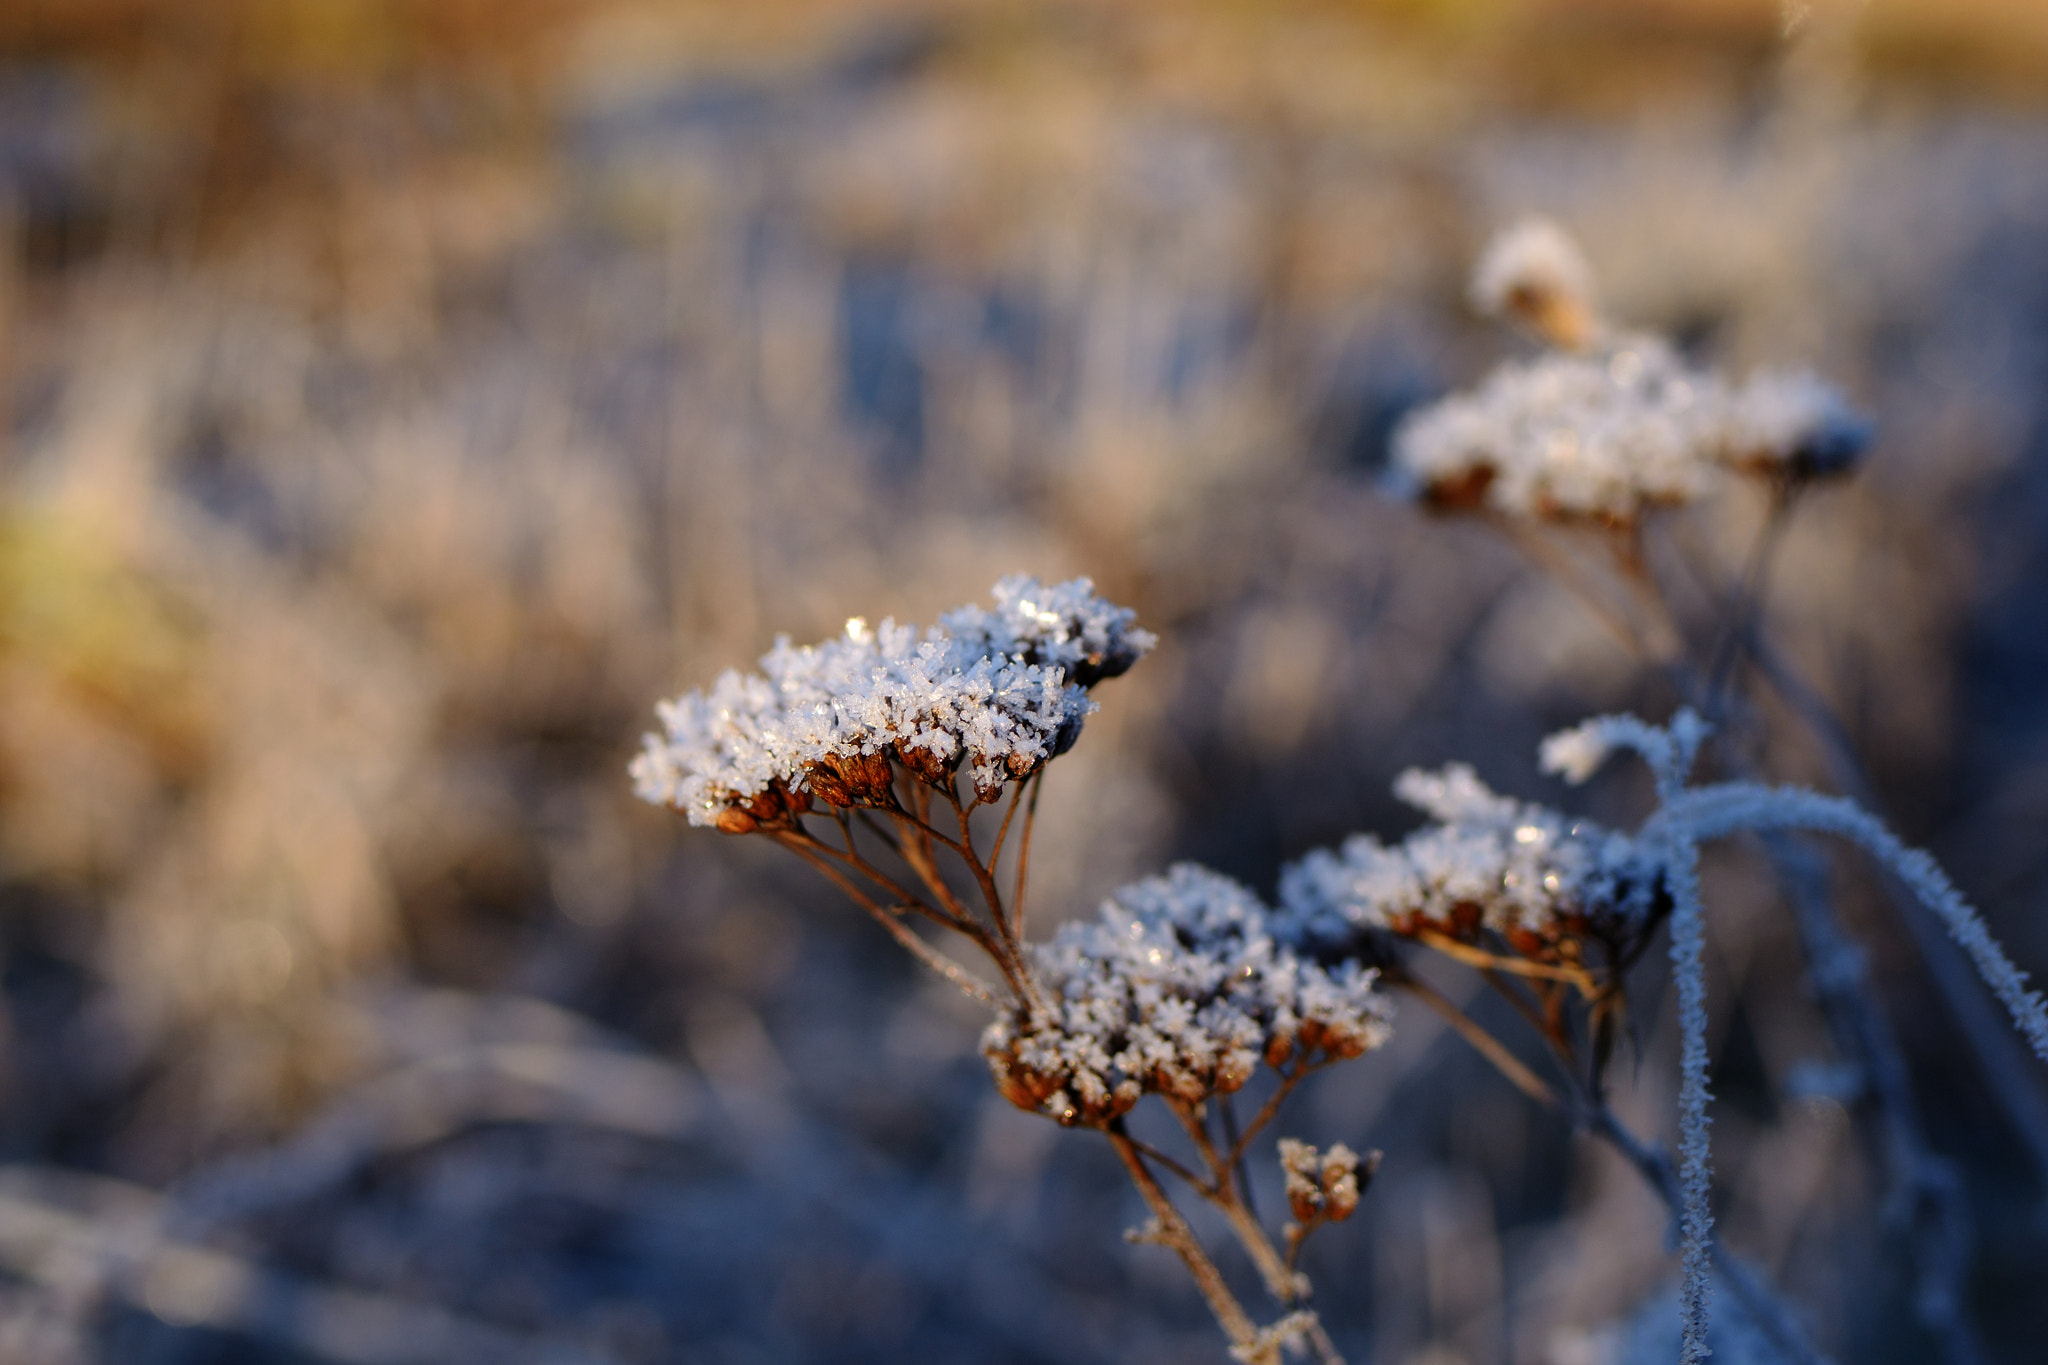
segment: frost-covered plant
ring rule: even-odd
[[[1484,311],[1517,320],[1555,348],[1528,360],[1507,361],[1468,393],[1452,395],[1407,417],[1395,433],[1392,451],[1396,483],[1442,510],[1484,509],[1512,517],[1631,526],[1649,510],[1694,501],[1731,469],[1793,480],[1843,472],[1854,465],[1868,438],[1868,427],[1834,388],[1808,373],[1764,370],[1738,382],[1689,363],[1664,339],[1604,323],[1592,299],[1590,268],[1556,225],[1533,219],[1508,230],[1488,248],[1474,273],[1473,299]]]
[[[1245,887],[1190,865],[1115,892],[1094,921],[1067,924],[1046,944],[1025,943],[1023,901],[1037,785],[1046,764],[1071,748],[1093,706],[1088,689],[1129,669],[1155,642],[1130,612],[1099,597],[1085,578],[1054,586],[1014,576],[996,584],[994,610],[963,606],[929,629],[854,620],[840,639],[799,649],[780,639],[755,674],[726,673],[710,687],[658,707],[663,733],[649,736],[631,771],[639,795],[730,834],[762,834],[795,851],[856,900],[908,950],[997,1014],[982,1041],[998,1090],[1021,1108],[1106,1135],[1153,1215],[1133,1239],[1159,1242],[1178,1253],[1243,1362],[1276,1365],[1283,1347],[1303,1342],[1327,1363],[1339,1358],[1312,1310],[1294,1260],[1309,1230],[1355,1209],[1362,1181],[1359,1160],[1340,1144],[1316,1166],[1321,1203],[1288,1227],[1283,1255],[1251,1209],[1244,1183],[1245,1157],[1295,1086],[1317,1069],[1364,1054],[1386,1038],[1390,1011],[1370,962],[1317,955]],[[1218,1210],[1283,1312],[1265,1327],[1254,1322],[1157,1178],[1163,1170]],[[1123,1118],[1143,1097],[1154,1094],[1180,1125],[1193,1156],[1184,1162],[1133,1137]],[[913,917],[969,939],[1002,975],[998,989],[911,927]],[[1241,1128],[1228,1104],[1263,1065],[1276,1074],[1270,1096]],[[1009,795],[991,840],[973,815]],[[1006,849],[1013,859],[1008,890],[997,879]]]
[[[1092,683],[1124,671],[1153,643],[1128,611],[1097,598],[1085,579],[1053,588],[1018,577],[998,584],[996,613],[963,608],[926,633],[888,623],[809,650],[778,643],[757,678],[728,674],[712,690],[662,707],[666,735],[650,739],[633,772],[641,794],[731,833],[764,833],[795,850],[848,892],[918,956],[996,1012],[981,1041],[998,1091],[1019,1107],[1108,1137],[1154,1215],[1133,1239],[1164,1244],[1181,1256],[1242,1361],[1273,1362],[1295,1342],[1335,1361],[1294,1263],[1312,1229],[1350,1216],[1377,1159],[1282,1139],[1278,1151],[1291,1212],[1282,1254],[1252,1211],[1243,1187],[1245,1154],[1307,1074],[1374,1049],[1389,1033],[1388,985],[1436,1009],[1520,1087],[1621,1148],[1669,1201],[1682,1243],[1682,1360],[1705,1359],[1710,1270],[1737,1288],[1752,1319],[1769,1318],[1770,1299],[1730,1261],[1716,1265],[1709,1206],[1708,1071],[1699,846],[1735,833],[1791,830],[1838,835],[1860,845],[1914,889],[1969,954],[2037,1052],[2048,1060],[2048,1011],[1930,858],[1905,848],[1854,802],[1742,780],[1692,785],[1691,772],[1710,727],[1688,710],[1663,728],[1629,717],[1600,717],[1545,741],[1544,769],[1583,782],[1618,749],[1640,754],[1656,779],[1658,808],[1630,833],[1495,794],[1466,766],[1402,774],[1396,791],[1432,819],[1393,847],[1365,834],[1286,869],[1276,909],[1233,880],[1190,863],[1114,892],[1095,919],[1067,924],[1043,945],[1023,942],[1022,894],[1033,799],[1015,851],[1015,882],[1007,900],[995,875],[1025,788],[1074,741]],[[1621,1126],[1605,1102],[1605,1072],[1627,1004],[1627,971],[1667,922],[1681,1033],[1677,1168]],[[1558,1065],[1547,1081],[1404,965],[1406,944],[1474,965],[1543,1037]],[[1283,1313],[1265,1328],[1253,1322],[1157,1178],[1163,1170],[1220,1211]],[[1175,1117],[1195,1157],[1185,1162],[1132,1136],[1124,1117],[1149,1095]],[[1003,974],[999,992],[908,927],[910,913],[970,938]],[[1263,1066],[1276,1073],[1269,1099],[1241,1129],[1228,1104]],[[1012,798],[985,853],[971,816],[1009,788]],[[958,895],[936,862],[943,849],[973,878],[975,898]],[[837,842],[818,838],[806,820],[836,824]],[[951,832],[931,823],[937,805],[952,809]]]
[[[726,673],[711,688],[668,703],[632,772],[640,795],[731,834],[766,834],[821,870],[919,958],[994,1011],[981,1043],[998,1092],[1022,1109],[1107,1137],[1153,1216],[1130,1236],[1179,1254],[1241,1361],[1273,1365],[1294,1345],[1336,1362],[1295,1263],[1309,1233],[1352,1214],[1379,1158],[1282,1138],[1276,1147],[1291,1219],[1278,1246],[1251,1209],[1244,1160],[1303,1078],[1385,1041],[1395,991],[1434,1010],[1517,1086],[1621,1151],[1668,1204],[1680,1246],[1679,1357],[1695,1365],[1709,1354],[1709,1285],[1720,1284],[1784,1358],[1819,1360],[1770,1291],[1714,1243],[1700,847],[1736,833],[1836,835],[1862,847],[1919,899],[1963,949],[2040,1057],[2048,1061],[2048,1010],[1937,867],[1856,802],[1749,779],[1739,745],[1717,751],[1726,780],[1695,784],[1691,773],[1716,723],[1728,726],[1738,657],[1764,655],[1754,627],[1771,544],[1796,489],[1855,466],[1869,432],[1836,391],[1808,374],[1764,371],[1738,383],[1688,362],[1662,340],[1613,328],[1593,305],[1590,268],[1555,226],[1532,222],[1497,240],[1474,274],[1473,301],[1524,326],[1555,349],[1413,416],[1396,435],[1396,470],[1435,507],[1490,509],[1498,526],[1593,527],[1639,608],[1662,613],[1662,643],[1624,619],[1621,632],[1704,713],[1681,707],[1668,725],[1605,716],[1549,737],[1540,754],[1545,770],[1581,783],[1620,749],[1640,755],[1655,778],[1657,807],[1630,832],[1494,793],[1464,764],[1400,776],[1395,791],[1430,819],[1394,845],[1365,833],[1286,868],[1274,906],[1240,884],[1190,863],[1127,887],[1041,945],[1025,942],[1023,903],[1031,830],[1045,767],[1076,742],[1096,684],[1127,671],[1155,643],[1129,610],[1098,598],[1086,579],[1051,587],[1021,576],[997,584],[995,609],[959,608],[930,630],[854,619],[840,639],[800,649],[780,639],[755,674]],[[1764,475],[1774,510],[1707,664],[1698,667],[1641,551],[1647,511],[1692,500],[1732,472]],[[1677,1160],[1624,1128],[1607,1102],[1607,1073],[1629,1012],[1629,975],[1665,933],[1680,1026]],[[1819,996],[1858,1061],[1897,1071],[1886,1034],[1824,904],[1794,906]],[[1541,1074],[1410,967],[1422,951],[1473,966],[1545,1043],[1552,1075]],[[1280,1311],[1263,1327],[1248,1313],[1160,1181],[1169,1175],[1219,1212]],[[1135,1137],[1125,1119],[1150,1098],[1180,1126],[1186,1160]],[[913,927],[920,920],[969,939],[1001,974],[994,987]],[[1902,1169],[1931,1161],[1895,1097],[1885,1099],[1893,1159]],[[1240,1126],[1231,1099],[1270,1071],[1263,1105]]]
[[[1738,383],[1682,358],[1667,344],[1601,319],[1583,258],[1552,225],[1513,228],[1490,247],[1472,279],[1475,304],[1532,332],[1555,349],[1500,369],[1477,388],[1417,413],[1396,433],[1393,484],[1439,509],[1480,511],[1607,626],[1637,658],[1706,720],[1682,712],[1668,731],[1616,718],[1553,737],[1544,756],[1554,771],[1583,777],[1619,744],[1650,758],[1664,809],[1629,839],[1666,836],[1671,856],[1647,862],[1659,881],[1629,880],[1654,919],[1668,919],[1683,1017],[1697,1019],[1705,994],[1695,971],[1701,945],[1694,849],[1702,838],[1754,828],[1782,887],[1832,1041],[1884,1135],[1880,1165],[1899,1216],[1889,1224],[1914,1281],[1913,1311],[1953,1363],[1981,1358],[1961,1293],[1972,1246],[1965,1197],[1920,1120],[1907,1064],[1859,954],[1838,925],[1816,853],[1797,831],[1843,833],[1879,851],[1891,872],[1881,879],[2008,1118],[2040,1146],[2029,1064],[1973,998],[1969,972],[1935,926],[1946,928],[2041,1052],[2044,1036],[2039,1004],[1924,855],[1901,851],[1870,813],[1876,799],[1838,720],[1769,639],[1762,610],[1773,559],[1799,498],[1820,479],[1856,468],[1872,429],[1831,386],[1803,372],[1761,371]],[[1359,888],[1414,856],[1362,845],[1293,873],[1300,886],[1325,885],[1322,909],[1349,876],[1354,903],[1379,904],[1391,920],[1385,929],[1480,967],[1519,1004],[1584,1093],[1593,1097],[1627,999],[1614,971],[1589,973],[1568,951],[1584,944],[1573,903],[1536,916],[1573,932],[1549,955],[1502,911],[1454,936],[1415,907]],[[1761,778],[1762,714],[1742,693],[1753,680],[1814,740],[1838,786],[1860,798],[1860,806],[1738,782],[1687,790],[1684,779],[1710,721],[1722,733],[1715,758],[1733,779]],[[1651,539],[1666,519],[1647,515],[1715,489],[1741,473],[1765,492],[1764,515],[1739,577],[1721,575],[1677,538],[1661,547]],[[1597,1106],[1581,1117],[1627,1153],[1677,1208],[1705,1199],[1705,1038],[1695,1030],[1684,1041],[1685,1181]],[[1390,960],[1382,979],[1424,999],[1530,1094],[1558,1097],[1499,1043]],[[1723,1261],[1718,1275],[1745,1298],[1751,1322],[1773,1324],[1780,1355],[1818,1359],[1741,1266]],[[1688,1251],[1686,1354],[1701,1352],[1699,1239]],[[1683,595],[1661,582],[1659,561],[1687,568]],[[1571,1032],[1573,996],[1585,1002],[1582,1046]]]
[[[1963,947],[2038,1055],[2048,1061],[2048,1005],[2044,1005],[1931,858],[1903,845],[1855,803],[1801,789],[1734,780],[1692,787],[1686,782],[1706,728],[1692,712],[1682,710],[1667,729],[1624,716],[1599,718],[1552,736],[1542,748],[1543,767],[1572,781],[1584,781],[1617,749],[1638,752],[1656,776],[1659,806],[1632,834],[1598,830],[1557,813],[1496,796],[1463,767],[1403,775],[1396,789],[1436,819],[1392,850],[1366,835],[1350,840],[1339,854],[1315,852],[1284,874],[1281,912],[1328,940],[1347,927],[1363,935],[1396,935],[1480,966],[1544,1036],[1560,1063],[1556,1085],[1540,1080],[1430,988],[1390,963],[1387,975],[1441,1010],[1517,1083],[1623,1146],[1673,1198],[1682,1239],[1682,1359],[1690,1365],[1706,1357],[1707,1289],[1712,1258],[1703,928],[1697,869],[1700,845],[1733,834],[1784,830],[1834,835],[1856,843],[1911,887]],[[1601,1007],[1624,988],[1618,956],[1596,985],[1578,953],[1561,947],[1593,933],[1640,947],[1649,928],[1667,916],[1681,1030],[1680,1147],[1675,1183],[1653,1152],[1628,1138],[1605,1105],[1602,1079],[1611,1037],[1603,1037]],[[1565,1009],[1559,981],[1576,983],[1594,1007],[1583,1039]],[[1500,941],[1498,954],[1476,945],[1483,934]]]
[[[1024,1109],[1042,1109],[1064,1123],[1099,1125],[1126,1112],[1147,1092],[1194,1106],[1241,1089],[1262,1061],[1290,1079],[1329,1062],[1357,1057],[1385,1039],[1388,1003],[1375,989],[1376,973],[1355,960],[1326,964],[1301,956],[1287,938],[1276,937],[1269,910],[1246,888],[1201,866],[1183,864],[1115,893],[1095,921],[1070,923],[1031,955],[1048,1000],[1037,1008],[1015,1001],[985,1033],[982,1044],[1002,1093]]]

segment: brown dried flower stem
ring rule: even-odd
[[[1300,1284],[1290,1272],[1258,1222],[1240,1198],[1232,1168],[1218,1152],[1197,1105],[1170,1101],[1170,1107],[1194,1144],[1210,1174],[1207,1184],[1197,1186],[1204,1198],[1223,1214],[1233,1233],[1260,1274],[1272,1296],[1283,1306],[1293,1307],[1302,1296]]]
[[[1119,1121],[1104,1129],[1156,1222],[1151,1237],[1179,1255],[1235,1351],[1251,1365],[1278,1365],[1278,1344],[1261,1349],[1260,1333],[1230,1290],[1177,1208],[1148,1168],[1144,1158]]]
[[[1298,1062],[1292,1072],[1282,1072],[1279,1086],[1240,1134],[1227,1156],[1225,1167],[1234,1170],[1242,1161],[1252,1141],[1277,1116],[1280,1106],[1306,1076],[1326,1065],[1333,1059],[1326,1059],[1314,1062]]]
[[[970,997],[992,1007],[998,1004],[994,991],[970,971],[916,935],[900,918],[900,911],[909,909],[929,910],[915,903],[885,907],[868,896],[840,871],[788,836],[782,835],[779,839],[829,879],[865,910],[907,951]]]
[[[1598,992],[1589,974],[1582,968],[1532,961],[1525,958],[1497,954],[1463,942],[1432,929],[1422,928],[1413,935],[1415,940],[1450,958],[1486,971],[1506,972],[1521,976],[1570,983],[1589,998]]]
[[[1518,1059],[1495,1037],[1467,1015],[1453,1002],[1418,977],[1405,973],[1388,973],[1386,980],[1416,997],[1440,1017],[1478,1051],[1507,1079],[1527,1095],[1545,1105],[1556,1108],[1565,1107],[1554,1089]]]

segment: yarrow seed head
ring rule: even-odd
[[[1658,879],[1630,836],[1493,793],[1467,766],[1453,765],[1433,774],[1410,770],[1396,781],[1396,794],[1435,818],[1392,848],[1367,833],[1351,837],[1338,851],[1317,850],[1282,873],[1279,917],[1296,939],[1332,950],[1358,937],[1435,935],[1471,944],[1493,934],[1523,957],[1541,961],[1580,960],[1584,938],[1595,935],[1616,946],[1637,941],[1659,912]]]
[[[1086,578],[1049,587],[1030,577],[1012,576],[996,584],[994,611],[968,606],[948,613],[927,631],[885,620],[876,628],[855,617],[839,639],[801,648],[781,637],[753,675],[728,670],[712,686],[658,706],[663,734],[649,735],[631,770],[640,797],[685,811],[692,823],[739,833],[786,826],[816,800],[835,807],[886,807],[895,804],[896,763],[928,784],[949,784],[964,767],[978,799],[986,802],[1072,745],[1093,705],[1086,692],[1095,682],[1123,673],[1156,642],[1135,624],[1135,613],[1096,596]]]
[[[1356,1057],[1385,1040],[1390,1012],[1372,970],[1352,961],[1323,967],[1272,933],[1269,911],[1250,890],[1205,868],[1184,864],[1116,892],[1093,921],[1070,923],[1034,952],[1034,968],[1049,1002],[1041,1008],[1016,1003],[986,1031],[981,1044],[1001,1092],[1019,1107],[1047,1112],[1067,1124],[1102,1125],[1127,1111],[1147,1092],[1194,1104],[1242,1088],[1262,1060],[1270,1065]]]
[[[1393,470],[1398,487],[1443,510],[1489,509],[1513,516],[1627,525],[1652,508],[1689,503],[1729,469],[1792,478],[1822,477],[1852,469],[1870,440],[1870,427],[1834,388],[1808,373],[1761,371],[1739,384],[1685,362],[1669,344],[1651,335],[1615,331],[1597,323],[1585,261],[1555,224],[1534,220],[1507,231],[1482,255],[1471,287],[1484,310],[1524,321],[1559,350],[1502,365],[1470,393],[1452,395],[1409,416],[1394,433]]]

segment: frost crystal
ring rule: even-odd
[[[893,802],[894,760],[931,783],[948,782],[964,764],[981,799],[992,799],[1007,781],[1026,776],[1071,745],[1092,705],[1086,688],[1126,670],[1155,643],[1130,611],[1095,596],[1086,578],[1050,587],[1020,575],[997,583],[995,611],[964,606],[927,631],[885,620],[873,629],[856,617],[838,640],[797,648],[783,637],[760,662],[760,673],[725,672],[711,687],[657,707],[664,733],[649,736],[631,771],[640,797],[685,811],[692,823],[742,832],[807,809],[814,797],[834,806],[887,805]]]
[[[1070,923],[1034,952],[1034,967],[1050,1002],[1038,1011],[1020,1003],[989,1027],[981,1043],[1002,1093],[1021,1107],[1046,1111],[1066,1123],[1102,1124],[1125,1112],[1147,1091],[1190,1103],[1239,1089],[1262,1060],[1278,1068],[1291,1057],[1352,1058],[1379,1044],[1387,1033],[1388,1006],[1375,990],[1376,972],[1353,961],[1325,968],[1274,937],[1268,910],[1249,889],[1205,869],[1186,863],[1115,893],[1095,921]]]
[[[1337,851],[1317,850],[1283,872],[1280,918],[1305,941],[1335,946],[1363,931],[1411,935],[1427,930],[1465,941],[1489,930],[1527,956],[1550,958],[1562,943],[1592,931],[1616,940],[1647,925],[1656,906],[1656,877],[1631,837],[1539,807],[1514,801],[1490,791],[1467,766],[1453,765],[1437,773],[1407,772],[1396,783],[1396,793],[1435,819],[1391,848],[1369,834],[1354,835]]]

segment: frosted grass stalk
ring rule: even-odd
[[[1682,1202],[1680,1225],[1682,1276],[1680,1299],[1682,1365],[1699,1365],[1710,1353],[1707,1343],[1712,1245],[1711,1180],[1707,1024],[1703,962],[1704,917],[1698,882],[1697,848],[1682,842],[1673,848],[1665,864],[1666,884],[1672,899],[1670,954],[1673,963],[1681,1037],[1681,1080],[1679,1102],[1679,1179]]]
[[[2009,1012],[2037,1055],[2048,1062],[2048,1007],[2038,993],[2027,988],[2025,976],[2004,953],[1981,920],[1930,855],[1902,844],[1881,822],[1851,801],[1794,788],[1775,788],[1749,783],[1728,783],[1686,791],[1668,803],[1644,828],[1660,824],[1694,843],[1736,832],[1782,829],[1831,834],[1856,842],[1907,885],[1940,920]]]

